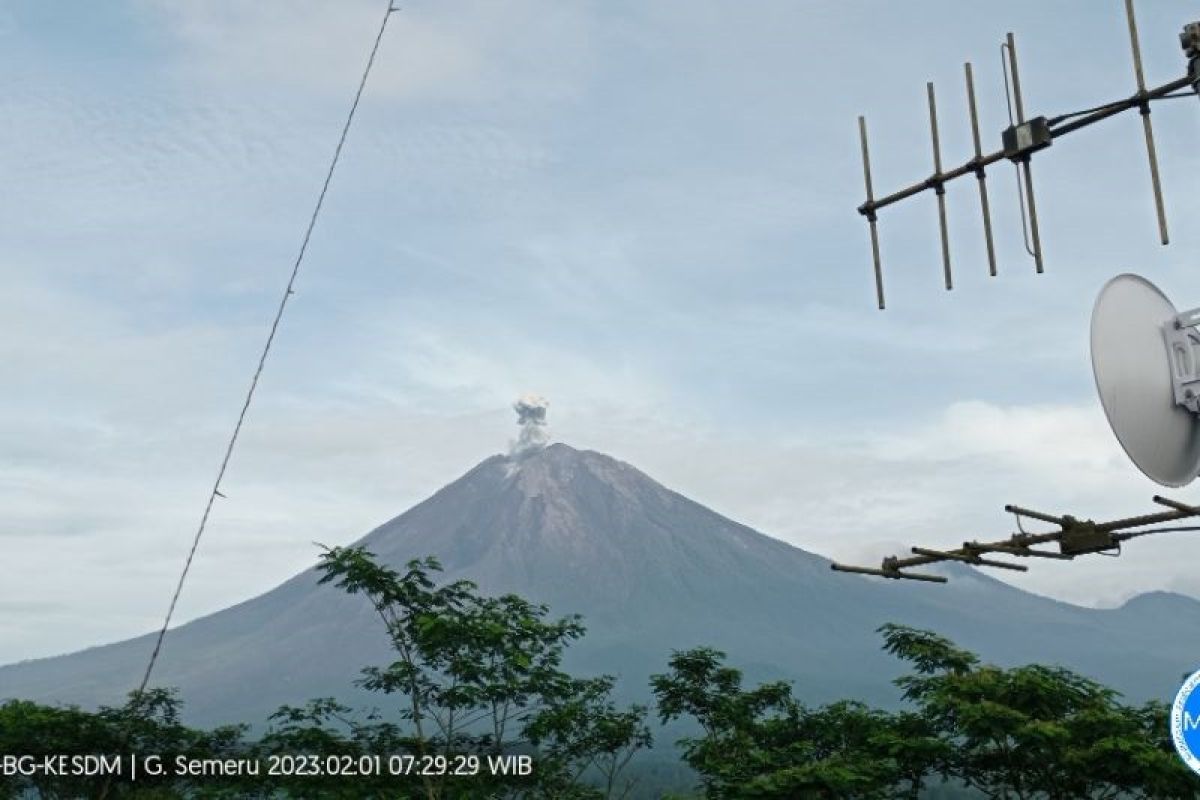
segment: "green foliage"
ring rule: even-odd
[[[917,673],[898,679],[897,684],[951,747],[947,758],[940,759],[940,769],[990,797],[1057,800],[1119,797],[1142,798],[1194,798],[1198,795],[1199,782],[1175,755],[1168,737],[1167,710],[1160,703],[1131,708],[1118,702],[1115,691],[1063,668],[1033,665],[1005,669],[979,664],[974,655],[933,634],[895,625],[881,627],[887,651],[914,665]]]
[[[108,755],[133,752],[159,754],[165,764],[181,754],[196,758],[227,758],[241,751],[244,726],[230,726],[202,732],[183,726],[179,720],[180,702],[172,691],[155,688],[141,694],[131,693],[126,704],[119,707],[102,707],[96,712],[86,712],[74,706],[48,707],[25,701],[10,701],[0,706],[0,753],[36,757]],[[91,797],[97,793],[97,778],[39,773],[28,777],[15,776],[0,784],[6,797],[30,791],[43,798]],[[107,786],[109,798],[149,798],[178,796],[177,792],[197,793],[209,788],[193,781],[166,776],[140,775],[136,784],[132,783],[127,769]]]
[[[895,727],[891,716],[853,701],[843,701],[811,711],[794,699],[789,683],[777,682],[744,691],[740,671],[723,665],[724,653],[706,648],[674,653],[669,663],[670,673],[652,676],[652,684],[663,723],[688,715],[699,723],[705,735],[681,741],[686,761],[700,774],[706,797],[722,800],[749,798],[877,798],[897,796],[893,791],[904,782],[911,763],[900,763],[901,756],[918,753],[926,739],[911,715],[903,717],[905,731]],[[920,789],[924,770],[918,770],[912,796]]]
[[[262,765],[284,756],[342,757],[349,763],[401,754],[433,758],[529,755],[535,759],[533,776],[440,774],[250,775],[221,779],[143,773],[134,785],[125,774],[102,787],[95,778],[41,774],[0,779],[0,797],[219,798],[418,798],[425,800],[612,800],[632,796],[636,755],[652,745],[646,707],[617,705],[612,677],[576,678],[561,670],[563,650],[585,633],[578,617],[551,619],[547,608],[513,595],[485,597],[468,581],[437,583],[435,559],[411,561],[401,572],[379,564],[363,548],[332,548],[321,557],[322,581],[370,599],[396,654],[393,663],[364,669],[359,685],[378,693],[396,708],[360,714],[329,697],[278,709],[262,739],[245,743],[243,726],[200,731],[182,725],[176,695],[161,689],[131,695],[127,704],[90,713],[75,707],[52,708],[18,700],[0,705],[0,753],[45,756],[136,753],[197,759],[243,758]],[[880,627],[884,649],[912,669],[897,681],[908,708],[888,713],[848,699],[812,709],[799,702],[786,681],[745,688],[742,673],[711,647],[676,652],[651,684],[661,722],[693,720],[699,733],[681,741],[685,763],[699,776],[703,796],[711,800],[927,798],[969,796],[1016,800],[1180,800],[1200,797],[1200,782],[1175,756],[1168,732],[1168,708],[1160,703],[1124,706],[1115,691],[1060,667],[1033,665],[1004,668],[986,664],[940,635],[898,625]],[[669,765],[660,765],[657,787],[677,780]]]
[[[491,755],[533,752],[536,756],[536,776],[524,779],[492,775],[423,777],[420,783],[424,798],[499,796],[554,798],[608,798],[624,796],[630,785],[620,777],[635,753],[651,744],[643,707],[618,709],[611,699],[612,678],[577,680],[561,669],[563,650],[585,632],[578,616],[550,620],[548,608],[512,595],[485,597],[467,580],[438,585],[431,575],[441,569],[433,558],[410,561],[402,573],[380,564],[363,548],[331,548],[321,556],[322,583],[333,582],[348,593],[366,595],[383,623],[397,657],[389,666],[365,668],[360,686],[397,698],[400,717],[408,724],[402,737],[392,728],[375,727],[371,734],[392,736],[389,746],[422,756]],[[599,776],[599,788],[583,782],[592,774]],[[361,738],[361,728],[351,727],[354,736]]]
[[[663,722],[687,716],[698,722],[704,736],[682,740],[686,761],[700,774],[705,796],[717,800],[749,798],[918,798],[931,785],[947,781],[987,797],[1024,800],[1085,800],[1105,798],[1148,798],[1178,800],[1200,796],[1200,783],[1175,755],[1169,738],[1166,707],[1156,702],[1138,707],[1122,705],[1114,691],[1063,668],[1033,665],[1005,669],[980,663],[976,656],[933,633],[895,625],[881,627],[885,650],[911,665],[914,671],[896,681],[911,709],[889,714],[848,700],[810,710],[795,700],[788,685],[774,682],[746,691],[739,671],[723,664],[724,654],[705,648],[673,654],[669,673],[651,678]]]
[[[634,781],[621,782],[621,777],[635,755],[652,744],[652,737],[646,721],[646,707],[635,705],[620,710],[611,699],[613,679],[605,677],[587,680],[576,680],[566,698],[555,701],[531,719],[524,732],[531,744],[538,748],[542,761],[540,782],[545,795],[554,797],[595,796],[607,798],[624,798],[634,787]],[[601,791],[585,795],[574,795],[569,792],[582,787],[582,779],[591,771],[597,773]]]

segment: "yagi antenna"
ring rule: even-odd
[[[1152,527],[1200,515],[1200,507],[1188,505],[1155,495],[1154,502],[1172,510],[1105,522],[1079,519],[1070,515],[1056,516],[1011,505],[1004,509],[1016,517],[1019,532],[1006,539],[988,542],[969,541],[954,549],[942,550],[920,547],[911,547],[913,555],[908,557],[890,556],[884,558],[879,568],[831,564],[834,571],[946,584],[949,579],[942,575],[908,571],[913,568],[948,561],[960,562],[979,567],[997,568],[1023,572],[1029,570],[1026,565],[983,557],[995,555],[1023,558],[1071,560],[1078,556],[1093,554],[1119,555],[1124,542],[1137,537],[1166,531],[1200,531],[1200,526],[1176,527]],[[1027,533],[1021,525],[1022,517],[1058,526],[1057,530],[1041,533]],[[1057,545],[1057,551],[1046,545]]]
[[[1001,46],[1010,124],[1002,133],[1002,148],[986,155],[982,152],[972,66],[969,62],[964,65],[967,98],[975,156],[950,170],[943,170],[933,83],[927,86],[934,169],[931,176],[878,199],[874,196],[865,116],[858,119],[867,200],[856,210],[866,218],[869,227],[878,308],[885,309],[883,275],[878,232],[878,212],[885,207],[932,189],[937,199],[944,285],[948,291],[953,288],[945,199],[946,183],[970,174],[977,178],[986,244],[989,276],[998,274],[986,182],[986,168],[1004,159],[1014,164],[1018,174],[1018,190],[1025,247],[1035,262],[1036,273],[1043,273],[1044,266],[1031,166],[1033,153],[1050,146],[1054,140],[1125,111],[1137,108],[1142,118],[1160,240],[1163,245],[1170,243],[1150,113],[1151,101],[1200,93],[1200,22],[1185,26],[1179,38],[1189,61],[1187,75],[1154,88],[1146,89],[1133,1],[1125,0],[1136,86],[1134,95],[1085,110],[1051,117],[1041,116],[1026,119],[1014,37],[1010,32]],[[1193,91],[1174,94],[1190,86]]]

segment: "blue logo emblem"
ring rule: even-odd
[[[1200,775],[1200,670],[1190,676],[1180,688],[1173,703],[1170,723],[1174,745],[1181,759],[1196,773]]]

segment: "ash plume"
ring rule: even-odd
[[[548,443],[547,424],[546,420],[549,403],[545,398],[535,394],[524,394],[514,403],[513,408],[517,412],[520,431],[518,439],[511,443],[509,456],[515,457],[538,451]]]

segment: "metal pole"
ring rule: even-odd
[[[1044,270],[1039,230],[1037,220],[1030,161],[1027,157],[1020,166],[1024,175],[1024,184],[1030,219],[1030,230],[1037,274],[1041,274]],[[1017,64],[1017,57],[1015,49],[1015,39],[1013,33],[1009,32],[1006,37],[1008,50],[1016,116],[1018,125],[1025,123],[1022,96]]]
[[[1017,59],[1015,51],[1015,40],[1013,32],[1008,32],[1006,36],[1006,42],[1009,54],[1010,68],[1016,116],[1016,121],[1018,125],[1024,123],[1024,117],[1023,102],[1017,66]]]
[[[997,276],[997,271],[993,237],[991,225],[989,204],[986,186],[986,180],[984,168],[980,163],[982,159],[981,139],[978,118],[972,68],[971,62],[964,63],[970,117],[974,146],[976,169],[989,267],[989,276]]]
[[[937,198],[942,251],[945,286],[946,290],[952,290],[953,286],[946,214],[945,193],[942,175],[939,137],[938,130],[934,86],[932,82],[928,82],[927,86],[934,167],[934,173],[931,180]]]
[[[1004,510],[1009,513],[1061,526],[1066,526],[1066,520],[1062,517],[1035,511],[1010,504],[1004,506]]]
[[[1162,195],[1159,170],[1150,115],[1150,106],[1145,97],[1145,86],[1138,34],[1133,5],[1133,0],[1124,0],[1129,30],[1138,95],[1141,100],[1140,108],[1148,157],[1161,243],[1165,245],[1169,244],[1169,238],[1164,203]]]
[[[949,551],[941,551],[913,546],[911,549],[914,554],[925,556],[938,560],[953,560],[973,565],[1005,569],[1024,572],[1028,571],[1028,566],[985,559],[980,557]]]
[[[866,214],[869,224],[877,298],[878,308],[883,311],[885,305],[882,272],[877,227],[877,219],[874,209],[870,208]],[[865,186],[868,206],[872,206],[874,202],[865,116],[860,115],[858,119],[864,172]]]

